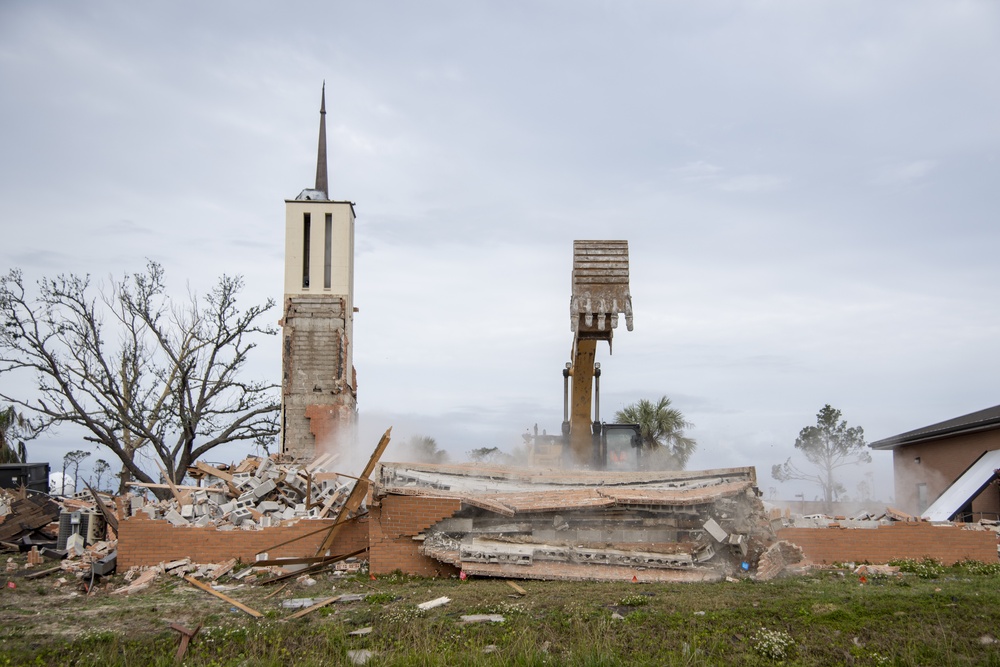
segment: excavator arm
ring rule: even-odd
[[[571,329],[574,334],[570,361],[564,371],[564,410],[563,435],[567,438],[576,463],[600,467],[603,463],[600,448],[595,446],[594,434],[600,431],[599,406],[599,388],[600,366],[596,361],[597,342],[606,340],[611,348],[614,330],[618,327],[620,316],[624,316],[627,330],[633,330],[632,302],[629,287],[629,263],[628,242],[623,240],[602,241],[592,240],[576,240],[574,246],[570,316]],[[594,393],[595,382],[598,388],[596,401]]]

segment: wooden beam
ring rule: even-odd
[[[174,487],[180,491],[205,491],[211,493],[231,493],[228,489],[216,486],[210,486],[206,487],[186,485],[174,485]],[[166,489],[171,488],[170,485],[153,483],[129,482],[127,486],[134,487],[138,487],[154,489]]]
[[[334,525],[330,530],[329,534],[317,551],[317,556],[331,548],[339,531],[341,526],[346,520],[349,514],[357,511],[366,496],[370,483],[369,478],[389,443],[391,434],[391,426],[384,433],[361,474],[361,478],[355,484],[346,502],[341,507]]]
[[[287,619],[295,619],[300,618],[316,610],[329,605],[343,597],[339,595],[327,599],[290,615]]]
[[[230,483],[233,482],[233,476],[230,474],[202,461],[197,461],[195,465],[196,468],[201,471]]]
[[[216,590],[209,585],[198,580],[187,574],[184,579],[193,585],[221,599],[256,618],[261,618],[263,614]]]
[[[85,479],[84,481],[86,487],[91,494],[97,507],[103,516],[105,521],[115,531],[116,535],[118,531],[118,518],[109,508],[105,506],[103,502],[100,498],[97,493]]]
[[[183,504],[180,493],[169,474],[167,472],[165,468],[161,465],[159,461],[156,461],[157,466],[163,475],[175,499],[179,506]]]
[[[305,569],[271,578],[266,580],[257,582],[260,585],[267,585],[277,583],[286,579],[300,576],[307,573],[321,570],[330,565],[345,559],[359,555],[367,551],[367,547],[350,553],[329,557],[314,565],[310,566]]]

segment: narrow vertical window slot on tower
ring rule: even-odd
[[[330,289],[332,281],[332,213],[325,213],[324,258],[324,289]]]
[[[310,213],[304,213],[303,220],[303,262],[302,287],[307,289],[310,285],[310,243],[311,221]]]

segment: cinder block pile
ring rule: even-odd
[[[188,472],[200,482],[198,487],[169,485],[171,498],[148,502],[143,494],[129,497],[129,515],[145,512],[152,519],[166,520],[175,526],[213,527],[219,530],[259,530],[302,519],[318,519],[334,517],[348,497],[356,481],[329,469],[331,457],[322,456],[307,464],[279,462],[277,455],[271,458],[249,457],[230,470],[199,462]],[[135,484],[137,488],[151,485]]]

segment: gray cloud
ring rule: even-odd
[[[876,439],[994,404],[997,371],[996,267],[1000,84],[992,69],[1000,56],[1000,8],[991,3],[883,2],[619,4],[550,1],[528,5],[474,3],[300,4],[293,10],[263,2],[130,5],[95,2],[5,3],[0,9],[0,82],[6,95],[0,118],[8,130],[0,163],[1,265],[22,267],[30,279],[66,270],[105,276],[141,269],[147,256],[164,262],[172,288],[206,290],[221,272],[246,274],[249,301],[281,296],[284,200],[309,184],[313,172],[319,84],[327,80],[332,194],[358,203],[356,355],[363,419],[409,425],[455,452],[514,441],[531,424],[557,431],[561,417],[561,369],[570,347],[567,313],[571,241],[578,238],[628,238],[637,331],[616,336],[614,356],[605,357],[606,414],[633,399],[667,393],[691,416],[702,447],[693,465],[732,460],[767,467],[788,457],[796,434],[829,401]],[[276,339],[255,362],[260,373],[277,376],[280,352]]]

